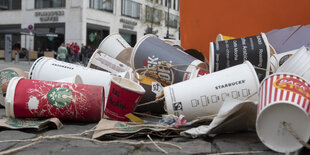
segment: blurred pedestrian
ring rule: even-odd
[[[88,59],[90,56],[91,51],[92,53],[92,49],[88,44],[87,48],[85,45],[85,50],[82,51],[83,63],[85,67],[86,67],[88,63]]]
[[[73,54],[72,58],[73,56],[73,61],[75,62],[79,62],[79,59],[78,59],[80,48],[78,44],[77,43],[76,41],[73,46],[74,47],[70,49],[73,50]]]
[[[66,57],[68,54],[67,48],[66,48],[64,43],[62,43],[60,47],[59,47],[57,51],[58,57],[60,61],[65,61]]]
[[[66,47],[67,49],[68,55],[67,53],[66,62],[67,62],[71,63],[72,61],[72,54],[70,53],[72,53],[71,49],[72,43],[67,43]]]

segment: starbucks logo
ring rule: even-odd
[[[48,94],[48,100],[51,105],[57,108],[63,108],[69,105],[73,98],[72,92],[67,88],[63,87],[58,87],[51,89]]]
[[[0,72],[0,84],[2,84],[6,82],[7,82],[14,77],[18,76],[18,73],[13,70],[9,69],[1,71]]]

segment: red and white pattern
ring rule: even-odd
[[[283,102],[290,103],[296,105],[302,109],[310,116],[310,89],[309,85],[306,81],[295,75],[287,74],[273,74],[264,80],[261,85],[259,92],[259,103],[258,108],[257,115],[264,109],[270,105],[271,105],[278,102]]]

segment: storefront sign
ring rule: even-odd
[[[41,12],[35,12],[35,17],[40,17],[40,22],[58,22],[59,20],[59,16],[64,16],[64,11],[45,11]]]
[[[120,21],[122,24],[123,22],[123,28],[129,29],[133,30],[131,29],[135,29],[134,28],[137,24],[137,22],[126,19],[121,18]]]

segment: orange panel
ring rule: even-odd
[[[239,38],[248,36],[257,35],[261,32],[267,32],[273,29],[279,29],[296,25],[305,25],[310,24],[310,18],[309,13],[310,7],[310,0],[180,0],[180,18],[181,44],[185,49],[194,48],[204,53],[209,58],[209,43],[215,41],[217,35],[220,33],[224,35],[233,36]]]

